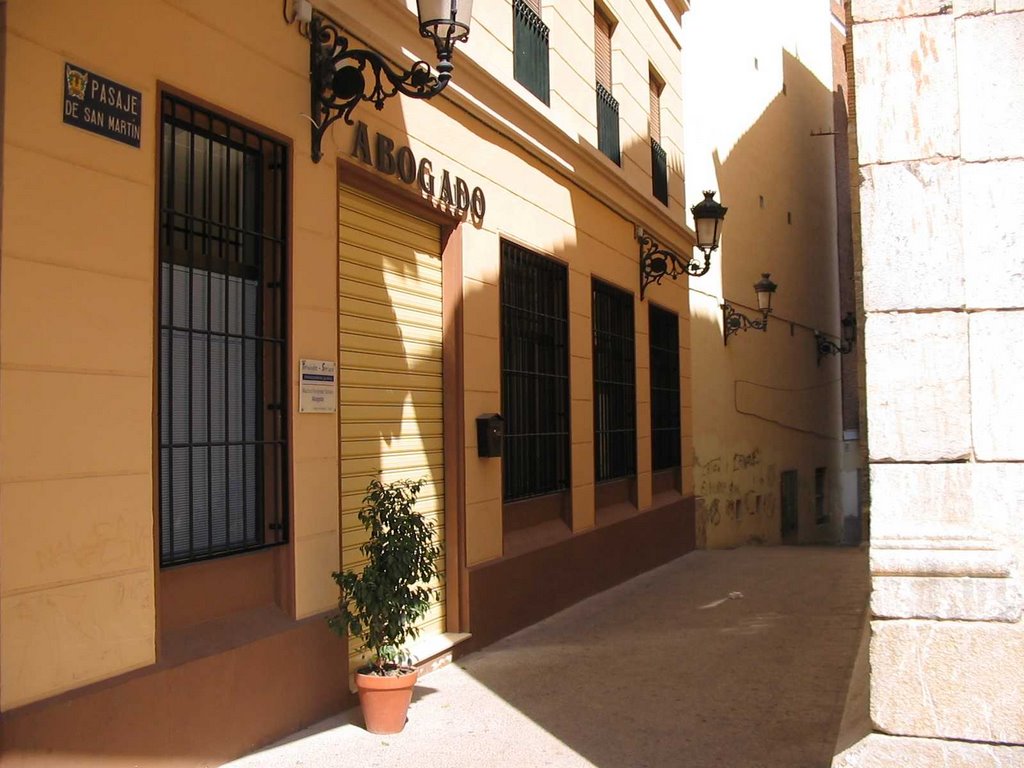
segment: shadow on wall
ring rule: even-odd
[[[708,708],[682,695],[700,676],[731,664],[743,647],[725,641],[730,638],[758,637],[775,625],[771,611],[759,611],[740,623],[694,609],[724,596],[719,588],[690,595],[684,572],[675,595],[688,595],[674,604],[638,583],[628,618],[592,617],[575,627],[562,655],[531,661],[530,671],[573,697],[573,704],[536,694],[516,675],[484,667],[474,672],[480,681],[577,752],[606,767],[642,763],[636,755],[661,753],[675,759],[692,748],[714,755],[724,733],[751,733],[751,723],[779,729],[778,704],[795,678],[786,678],[780,691],[768,680],[752,678],[740,704],[718,701]],[[406,432],[408,425],[437,424],[439,395],[424,383],[438,372],[437,348],[453,340],[415,338],[405,329],[415,325],[417,290],[406,290],[432,266],[409,253],[418,249],[373,230],[359,249],[366,261],[341,278],[340,311],[367,344],[350,348],[349,356],[363,362],[351,378],[344,372],[349,359],[342,350],[339,401],[365,411],[341,425],[341,439],[353,438],[351,453],[342,452],[343,495],[356,502],[374,470],[397,475],[422,474],[443,452],[435,432]],[[180,668],[159,670],[71,696],[61,707],[80,709],[77,732],[40,734],[40,740],[73,761],[78,755],[213,760],[234,755],[256,743],[281,737],[305,725],[301,685],[273,693],[295,701],[295,719],[254,722],[235,717],[226,694],[191,700],[187,722],[176,719],[181,703],[155,693],[148,700],[149,708],[132,713],[114,712],[104,702],[104,692],[120,687],[165,685],[171,691]],[[601,263],[601,277],[636,295],[639,281],[633,222],[607,223],[607,210],[599,199],[573,188],[570,200],[575,220],[582,223],[575,240],[553,245],[552,254],[589,282],[590,264]],[[743,179],[754,175],[742,165],[752,157],[765,160],[760,120],[718,170],[721,196],[730,206],[729,249],[736,255],[723,278],[729,296],[748,283],[747,266],[765,244],[749,214]],[[621,648],[632,654],[629,663],[654,673],[662,695],[641,711],[624,713],[620,703],[631,691],[624,674],[607,675],[609,669],[622,670]],[[500,150],[515,153],[533,172],[551,174],[551,170],[494,132],[465,116],[457,118]],[[710,354],[700,359],[695,389],[736,375],[728,361]],[[688,632],[710,624],[725,639],[704,658],[689,655]],[[134,735],[151,733],[142,721],[171,723],[165,742],[157,746]],[[720,330],[714,321],[691,322],[691,337],[710,338],[720,347]],[[777,648],[781,655],[810,653],[822,644],[807,631],[802,644]],[[389,103],[388,121],[396,132],[404,129],[400,98]],[[774,103],[764,115],[765,134],[775,134],[774,121],[785,120]],[[799,246],[809,272],[819,254],[811,239]],[[640,140],[622,149],[640,164],[650,145]],[[94,749],[95,734],[109,732],[113,723],[118,732],[102,752]],[[672,303],[684,307],[688,299],[684,282],[659,288],[679,292]],[[592,481],[593,465],[574,467],[574,483]],[[341,534],[345,549],[358,547],[357,529],[348,526]],[[565,601],[579,599],[570,585],[549,584],[545,588],[565,590]],[[224,755],[209,755],[201,747],[211,743],[225,744]],[[670,170],[669,190],[681,190],[681,179]],[[802,190],[804,204],[814,203],[815,192]],[[228,675],[245,664],[242,657],[229,665]],[[706,676],[703,692],[714,692],[713,680]],[[638,387],[638,401],[649,402],[649,393]],[[333,183],[321,193],[333,199],[336,193]],[[215,655],[195,663],[216,666]],[[356,280],[362,284],[359,293],[346,290]],[[751,705],[757,708],[761,719],[749,719]],[[801,720],[781,725],[795,729],[806,724]],[[257,673],[245,682],[255,687],[260,679]],[[370,326],[358,323],[375,311]],[[544,648],[546,641],[541,633],[535,647]],[[324,642],[338,642],[323,629]],[[308,577],[328,581],[328,572]],[[665,611],[673,612],[675,623],[666,621]],[[637,424],[640,434],[649,433],[647,425]],[[771,427],[785,436],[786,425]],[[617,743],[609,744],[608,735],[618,734]],[[772,247],[795,246],[781,240]],[[824,455],[826,442],[814,447]],[[769,173],[786,173],[773,165]],[[572,310],[589,312],[589,304]]]
[[[815,557],[845,559],[850,572],[834,578],[853,585],[864,571],[859,551],[799,550],[808,567],[783,576],[777,560],[795,550],[758,550],[749,568],[726,580],[696,586],[688,563],[717,553],[699,553],[630,582],[625,614],[603,609],[602,596],[575,608],[569,634],[561,635],[546,622],[518,637],[514,665],[502,665],[502,651],[471,658],[465,666],[472,676],[571,750],[601,768],[638,764],[667,765],[699,756],[709,765],[737,764],[737,748],[760,754],[766,744],[785,743],[770,756],[778,765],[827,764],[840,720],[835,701],[841,700],[857,637],[832,642],[822,637],[845,623],[827,621],[838,611],[859,629],[867,581],[834,603],[821,598],[833,588]],[[835,314],[832,300],[815,292],[815,285],[832,284],[823,241],[835,234],[812,227],[793,236],[783,223],[766,230],[749,200],[761,178],[791,178],[795,210],[812,209],[834,191],[827,175],[816,176],[801,146],[810,141],[809,111],[789,109],[776,99],[718,169],[721,196],[730,206],[729,259],[723,277],[727,296],[742,301],[749,290],[749,271],[775,270],[785,273],[787,294],[803,299],[808,322]],[[723,354],[720,328],[712,316],[691,321],[697,377],[693,388],[716,387],[742,379],[764,383],[763,371],[781,369],[779,388],[791,400],[800,391],[799,413],[822,422],[818,433],[779,421],[771,412],[740,415],[732,398],[725,414],[709,409],[705,415],[739,435],[757,429],[766,444],[752,447],[738,438],[728,472],[758,476],[754,468],[832,464],[840,433],[829,419],[838,402],[827,382],[820,397],[807,385],[831,374],[817,368],[810,337],[792,336],[777,322],[766,335],[774,346],[757,348],[764,339],[744,338]],[[593,265],[595,275],[637,295],[639,278],[632,221],[609,222],[603,203],[587,193],[566,185],[577,229],[575,240],[552,244],[548,253],[570,265],[570,280],[589,280]],[[530,169],[559,181],[553,171],[487,128],[469,120],[463,125]],[[816,97],[831,99],[827,91],[792,59],[786,63],[790,94],[817,87]],[[648,300],[670,297],[682,307],[688,302],[685,283],[665,283]],[[773,605],[781,595],[800,607],[801,621],[782,621],[783,611]],[[389,393],[390,405],[397,408],[416,387],[402,386]],[[592,481],[592,465],[573,467],[573,482]],[[777,507],[765,502],[761,516],[777,527]],[[377,435],[383,446],[400,440],[393,427]],[[719,683],[738,667],[747,671],[725,688]],[[645,141],[622,148],[625,154],[647,152]],[[578,292],[570,313],[590,313],[589,303],[580,307]],[[838,660],[824,656],[828,648],[850,650]],[[761,483],[772,493],[779,483],[761,473]],[[793,146],[771,148],[772,140],[785,135]],[[745,599],[721,601],[734,590],[742,590]],[[411,362],[404,374],[419,375],[420,364]],[[550,584],[569,598],[571,586]],[[649,401],[638,380],[637,401]],[[637,334],[638,359],[645,340]],[[757,263],[767,251],[769,264]],[[640,699],[635,708],[623,704]]]
[[[721,161],[716,150],[714,160],[721,200],[730,208],[719,257],[724,299],[750,318],[759,318],[752,285],[767,271],[778,285],[767,329],[735,333],[724,347],[718,298],[702,295],[701,277],[693,279],[692,355],[696,374],[693,381],[694,419],[698,543],[709,547],[727,547],[750,543],[780,543],[785,538],[781,475],[788,470],[797,470],[796,518],[787,524],[796,531],[785,539],[807,543],[838,542],[842,524],[840,479],[842,431],[839,368],[834,357],[817,362],[813,327],[837,335],[839,320],[836,286],[835,173],[832,135],[825,135],[831,128],[834,95],[792,54],[782,51],[783,88]],[[825,496],[815,493],[815,469],[827,467]]]
[[[172,660],[162,648],[155,665],[72,691],[61,697],[0,714],[0,760],[5,766],[152,765],[215,765],[312,723],[333,709],[353,703],[345,682],[342,643],[330,633],[321,616],[297,622],[276,612],[272,619],[254,611],[231,619],[194,643],[183,660]],[[359,405],[366,413],[341,427],[341,438],[352,438],[351,452],[341,456],[345,502],[358,506],[370,477],[380,469],[392,477],[434,473],[440,438],[424,430],[408,432],[407,425],[440,425],[440,393],[419,383],[439,373],[440,321],[426,340],[412,337],[405,327],[421,298],[411,287],[422,272],[439,271],[439,259],[431,251],[388,236],[364,216],[362,230],[353,238],[361,257],[352,261],[352,272],[342,274],[339,307],[352,335],[363,340],[340,355],[342,367],[354,357],[356,373],[339,375],[339,403]],[[293,179],[309,184],[301,197],[335,203],[338,197],[338,175],[309,171],[308,126],[297,112],[281,119],[293,137]],[[290,352],[294,360],[325,338],[337,338],[337,313],[318,314],[294,305],[289,322],[300,331]],[[314,243],[322,242],[322,233],[295,225],[290,254],[295,284],[334,270],[310,263]],[[308,46],[275,16],[271,29],[297,73],[308,71]],[[307,530],[324,514],[311,506],[323,498],[323,488],[309,481],[295,509],[298,527]],[[302,558],[295,578],[301,584],[331,584],[330,570],[319,557]],[[335,415],[298,415],[295,392],[291,424],[301,423],[306,440],[313,430],[320,436]],[[96,625],[90,635],[105,654],[117,654],[122,628]],[[444,476],[437,472],[418,507],[430,513]],[[387,114],[396,131],[405,131],[401,99],[390,100]],[[217,87],[194,81],[188,84],[194,98],[216,101]],[[345,549],[355,552],[362,529],[355,525],[341,533]],[[308,110],[308,86],[296,77],[292,96]],[[441,312],[440,295],[426,297],[424,313]],[[157,65],[141,59],[138,70],[145,73]],[[329,504],[337,485],[336,478],[327,483]],[[299,549],[302,532],[292,536],[291,548]],[[203,695],[196,695],[196,678],[203,678]],[[328,155],[320,163],[334,169],[327,140]],[[256,120],[242,106],[238,117]],[[210,52],[196,42],[199,59]],[[326,287],[338,297],[338,283]],[[257,84],[240,82],[238,91]],[[328,431],[334,440],[336,421]]]

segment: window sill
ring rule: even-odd
[[[225,652],[294,628],[297,623],[275,605],[267,605],[238,612],[197,624],[166,632],[161,640],[159,665],[169,667],[176,666],[199,659],[220,654]]]
[[[415,664],[421,675],[428,674],[450,663],[456,648],[472,638],[471,633],[458,633],[448,632],[444,634],[421,638],[412,644],[411,651],[413,658],[417,660]]]
[[[677,489],[670,486],[669,487],[656,489],[652,492],[651,505],[640,510],[631,499],[614,501],[597,507],[595,514],[597,527],[604,527],[683,501],[683,496]]]
[[[678,465],[671,467],[654,471],[652,475],[652,493],[656,497],[665,492],[673,492],[678,495],[681,494],[682,481],[681,474],[681,469]]]
[[[568,525],[560,519],[546,521],[527,527],[505,533],[503,558],[514,557],[568,540],[573,534]]]
[[[596,527],[604,527],[630,518],[638,515],[642,512],[631,502],[626,501],[624,502],[618,502],[606,505],[595,510]]]
[[[670,489],[655,493],[652,497],[651,510],[663,508],[675,504],[681,503],[684,499],[683,495],[676,489]]]
[[[595,523],[597,527],[603,527],[629,518],[639,513],[637,502],[636,475],[627,476],[601,482],[595,485]]]

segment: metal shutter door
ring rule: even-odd
[[[439,541],[444,541],[444,467],[442,391],[442,277],[439,227],[342,184],[340,191],[339,300],[339,425],[341,466],[342,568],[357,568],[366,561],[359,549],[367,537],[357,515],[369,480],[379,469],[384,480],[427,478],[415,508],[436,523]],[[438,598],[420,624],[421,637],[445,632],[444,554],[441,556]]]

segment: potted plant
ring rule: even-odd
[[[437,576],[436,562],[441,550],[435,539],[435,525],[414,510],[415,500],[425,480],[402,480],[386,483],[375,477],[370,481],[358,517],[369,533],[369,540],[359,549],[369,560],[360,572],[349,570],[331,573],[340,590],[339,614],[328,618],[329,627],[344,638],[350,634],[361,642],[356,650],[369,653],[369,663],[357,671],[355,678],[360,702],[368,731],[377,734],[397,733],[403,729],[417,675],[406,645],[419,634],[415,624],[427,611],[435,590],[426,585]]]

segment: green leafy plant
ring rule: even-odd
[[[339,614],[328,618],[330,628],[344,638],[350,634],[361,641],[358,652],[370,652],[370,664],[360,672],[378,675],[397,675],[410,660],[406,644],[419,635],[415,624],[427,611],[435,590],[426,585],[438,575],[436,563],[442,549],[435,541],[435,525],[414,510],[417,495],[424,484],[424,480],[402,480],[386,483],[375,477],[370,481],[358,517],[369,533],[369,540],[359,549],[369,560],[360,573],[352,570],[331,573],[340,588]]]

